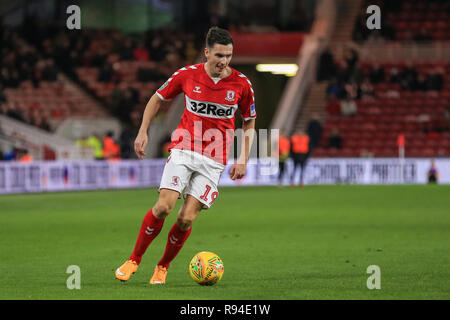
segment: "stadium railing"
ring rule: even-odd
[[[55,159],[86,159],[86,153],[76,146],[75,142],[55,135],[39,129],[35,127],[7,117],[0,115],[0,123],[3,134],[7,137],[20,140],[27,145],[34,145],[40,147],[42,151],[45,148],[51,148],[55,153]],[[37,154],[40,159],[44,160],[44,150],[41,155]]]
[[[316,9],[316,16],[310,33],[306,38],[301,48],[297,59],[298,71],[296,75],[289,80],[283,93],[279,103],[271,125],[271,129],[283,129],[288,132],[292,131],[295,124],[296,116],[301,110],[302,104],[311,85],[315,80],[318,58],[320,54],[326,47],[331,37],[336,19],[336,2],[326,0],[321,2]]]

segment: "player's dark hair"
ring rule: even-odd
[[[224,45],[233,44],[233,40],[230,34],[227,30],[214,26],[209,29],[207,34],[206,37],[206,45],[208,48],[212,48],[216,43]]]

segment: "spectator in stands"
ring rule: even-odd
[[[119,50],[119,55],[121,60],[133,60],[135,57],[134,53],[133,42],[131,38],[129,37],[127,37],[123,43],[123,44]]]
[[[432,159],[431,162],[430,168],[427,173],[428,183],[431,184],[437,184],[438,182],[439,177],[439,173],[437,170],[434,159],[433,161]]]
[[[342,138],[337,128],[334,128],[331,132],[328,138],[328,147],[331,148],[342,149]]]
[[[442,67],[439,67],[435,69],[430,71],[426,80],[426,86],[428,90],[433,91],[441,91],[443,87],[443,77],[444,71]]]
[[[22,111],[16,101],[15,103],[10,104],[9,108],[7,112],[7,116],[17,120],[20,121],[24,122],[25,121],[24,116]]]
[[[373,100],[374,96],[374,89],[368,78],[365,78],[360,88],[361,92],[361,99],[364,100]]]
[[[362,83],[365,77],[365,76],[359,64],[356,64],[353,68],[353,69],[350,76],[350,82],[353,82],[359,85]]]
[[[361,89],[355,82],[352,82],[345,84],[346,97],[347,99],[358,100],[361,98]]]
[[[122,83],[114,89],[111,93],[111,99],[110,106],[112,113],[116,116],[122,121],[128,123],[130,120],[130,114],[131,112],[139,101],[139,97],[135,95],[135,92],[129,88],[126,87],[127,83]]]
[[[136,137],[137,133],[132,128],[130,125],[125,125],[122,130],[119,140],[121,156],[124,159],[128,159],[133,158],[135,154],[134,151],[133,147],[134,143],[134,138]]]
[[[328,85],[326,91],[327,98],[332,98],[334,97],[338,99],[344,97],[346,93],[345,94],[345,90],[342,87],[338,82],[337,79],[333,78]]]
[[[45,81],[52,82],[54,82],[58,80],[58,71],[54,63],[54,61],[53,59],[49,59],[45,61],[45,65],[42,71],[42,74],[41,79]]]
[[[351,68],[346,60],[342,60],[337,62],[337,68],[336,77],[339,84],[340,82],[340,84],[349,82],[353,71],[353,69]]]
[[[394,83],[400,83],[401,79],[401,76],[398,68],[395,67],[391,69],[388,78],[389,78],[389,82]]]
[[[3,160],[6,161],[12,161],[16,160],[18,152],[18,148],[14,147],[11,150],[3,155]]]
[[[312,154],[314,150],[319,144],[322,134],[322,130],[323,130],[319,115],[318,113],[313,113],[311,118],[309,122],[308,121],[307,129],[306,131],[310,139],[310,144],[309,153]]]
[[[150,51],[152,60],[158,62],[163,60],[167,53],[164,45],[162,37],[160,35],[156,35],[151,41],[150,44],[149,53]]]
[[[415,90],[415,88],[417,81],[418,74],[412,63],[408,61],[406,66],[402,71],[400,74],[401,81],[400,81],[402,89],[407,90]]]
[[[126,88],[127,93],[126,95],[131,102],[132,105],[135,106],[140,103],[140,93],[136,88],[132,87],[127,87],[127,90]],[[129,114],[130,112],[128,111],[127,119],[129,119]]]
[[[301,170],[299,186],[303,187],[303,183],[304,173],[306,166],[307,161],[310,153],[309,151],[310,141],[309,137],[303,130],[299,129],[291,137],[291,156],[294,162],[294,168],[291,177],[291,186],[295,185],[294,184],[295,174],[299,166]]]
[[[29,65],[26,61],[22,61],[20,65],[20,73],[19,71],[20,82],[27,81],[27,80],[32,81],[32,82],[35,88],[36,87],[38,86],[38,83],[36,83],[37,80],[35,76],[35,71],[33,67]]]
[[[336,72],[336,69],[334,59],[332,54],[329,49],[330,48],[328,48],[324,50],[319,59],[318,69],[317,74],[317,81],[329,80],[330,78],[335,76]]]
[[[17,88],[20,83],[20,77],[19,73],[16,69],[12,67],[4,66],[1,70],[0,75],[0,79],[2,83],[3,83],[5,87]]]
[[[377,84],[385,81],[385,72],[383,67],[377,62],[376,61],[373,65],[371,70],[369,74],[370,82],[374,84]]]
[[[167,75],[168,76],[172,74],[173,70],[176,70],[178,66],[182,64],[182,58],[181,56],[176,50],[172,49],[173,50],[169,51],[165,58],[159,66],[159,68],[160,72]]]
[[[148,61],[149,59],[149,53],[147,49],[141,44],[139,44],[133,51],[134,60],[135,59],[138,61]]]
[[[417,79],[417,81],[413,89],[416,91],[427,91],[428,89],[427,80],[424,74],[423,73],[419,73]]]
[[[430,42],[432,39],[431,35],[428,33],[426,28],[424,27],[422,27],[419,32],[419,33],[414,36],[413,38],[415,41],[424,43],[426,42]]]
[[[346,48],[344,52],[344,59],[346,62],[347,68],[351,71],[353,70],[359,60],[359,55],[357,51],[355,49],[351,48]]]
[[[348,97],[342,100],[341,99],[340,108],[341,114],[345,116],[351,116],[355,115],[357,111],[357,107],[355,101],[352,99]]]
[[[112,64],[109,62],[105,62],[100,68],[98,77],[98,81],[101,82],[111,82],[113,81],[114,71]]]

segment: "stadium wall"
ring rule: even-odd
[[[64,191],[155,187],[159,185],[166,159],[128,160],[116,162],[100,161],[53,161],[28,163],[0,162],[0,194],[19,193]],[[395,158],[375,158],[371,159],[351,158],[326,158],[316,159],[312,158],[308,163],[305,179],[306,184],[427,184],[427,175],[430,165],[430,159],[416,158],[407,158],[402,161]],[[230,162],[220,180],[219,186],[238,186],[277,185],[278,163],[275,159],[250,159],[246,176],[238,181],[231,181],[228,172],[231,167]],[[439,184],[450,184],[450,158],[435,159],[435,163],[439,173]],[[288,158],[284,184],[288,184],[293,167],[292,162]],[[298,171],[296,183],[299,177]]]

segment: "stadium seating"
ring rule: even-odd
[[[65,76],[61,72],[54,64],[55,57],[43,55],[40,50],[27,43],[16,30],[5,26],[1,39],[4,45],[4,49],[1,54],[2,60],[0,82],[0,114],[5,115],[47,131],[53,131],[57,125],[67,117],[75,116],[96,117],[107,114],[96,105]]]
[[[448,3],[432,1],[419,0],[414,2],[406,1],[402,2],[401,10],[398,12],[389,13],[385,21],[393,27],[395,34],[395,38],[398,40],[411,40],[411,35],[420,37],[420,36],[429,38],[435,40],[446,40],[450,39],[450,15],[448,12]],[[421,40],[427,40],[426,38]]]
[[[94,111],[91,104],[85,99],[86,94],[76,95],[68,89],[69,83],[57,81],[46,81],[42,77],[42,65],[49,59],[55,61],[59,69],[55,72],[69,76],[97,98],[105,108],[125,122],[131,121],[133,111],[141,113],[152,93],[175,71],[183,65],[192,63],[197,54],[194,43],[189,41],[183,42],[178,39],[190,39],[186,34],[163,31],[159,44],[149,43],[153,36],[142,34],[134,39],[115,30],[99,30],[93,29],[71,34],[61,32],[48,37],[28,39],[27,43],[18,31],[8,27],[3,35],[5,43],[4,58],[12,61],[4,66],[10,68],[15,64],[23,64],[20,59],[31,59],[18,54],[26,49],[33,55],[34,62],[29,69],[19,70],[21,78],[13,82],[0,76],[1,113],[33,125],[41,126],[30,121],[30,115],[35,109],[39,109],[40,114],[49,125],[41,127],[51,131],[60,121],[71,116],[96,117],[99,110]],[[169,106],[165,105],[160,111],[164,113]],[[42,35],[51,32],[42,28]],[[127,95],[129,90],[133,90],[132,97]],[[185,56],[189,57],[192,61],[183,60]],[[118,98],[114,102],[114,90]],[[102,74],[106,65],[109,69]],[[66,42],[68,47],[62,45]],[[185,47],[187,42],[191,45]]]
[[[39,87],[35,88],[30,81],[24,81],[16,88],[5,88],[4,93],[7,100],[5,103],[8,108],[12,108],[21,113],[24,121],[42,128],[48,131],[50,131],[60,122],[65,118],[72,116],[95,117],[99,115],[83,97],[75,94],[69,90],[66,84],[58,82],[48,82],[42,81]],[[42,127],[30,119],[38,116],[50,124],[48,128]]]
[[[89,54],[77,53],[82,58],[78,60],[78,64],[72,65],[74,72],[81,84],[95,95],[108,107],[112,109],[114,91],[120,96],[129,89],[133,89],[138,101],[133,100],[131,108],[136,111],[142,112],[145,105],[151,95],[171,74],[184,65],[192,64],[197,55],[194,43],[188,50],[189,46],[177,45],[181,39],[190,37],[180,33],[175,35],[165,30],[165,38],[157,48],[153,48],[146,37],[133,40],[119,33],[115,33],[114,37],[110,37],[110,33],[97,30],[90,30],[83,33],[84,39],[88,39],[89,44],[86,49]],[[105,77],[103,77],[102,70],[106,65],[109,69]],[[169,106],[165,105],[159,112],[164,113]],[[127,121],[126,116],[120,120]],[[139,53],[132,48],[138,48]],[[129,42],[129,46],[124,45]]]
[[[374,0],[370,1],[366,0],[362,8],[366,8],[370,5],[377,5],[381,8],[382,16],[382,23],[383,27],[377,32],[373,33],[364,28],[366,12],[363,10],[357,22],[354,31],[354,40],[360,42],[366,41],[371,38],[375,39],[379,37],[389,40],[426,42],[437,41],[444,41],[450,39],[450,2],[443,0],[417,0],[413,1],[403,0],[390,1],[382,0]]]
[[[390,83],[386,80],[378,84],[373,84],[375,97],[371,99],[356,99],[357,113],[351,116],[336,114],[328,114],[324,127],[322,138],[319,148],[315,151],[314,156],[321,157],[335,156],[350,157],[360,157],[365,151],[377,157],[398,155],[397,138],[400,133],[404,133],[406,140],[406,156],[433,157],[450,155],[450,120],[446,114],[450,106],[450,63],[439,63],[417,62],[412,65],[420,74],[439,67],[444,68],[443,87],[441,91],[415,91],[405,90],[397,83]],[[328,137],[334,128],[338,129],[343,142],[343,149],[328,148]],[[397,68],[401,70],[405,67],[404,63],[392,62],[381,64],[387,75],[392,68]],[[363,61],[360,65],[366,77],[373,64]]]

